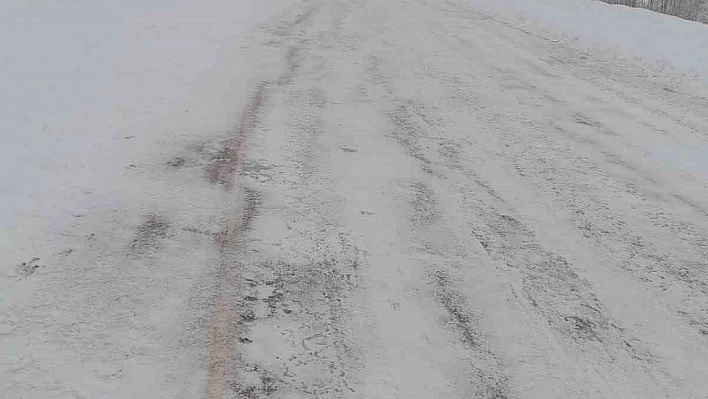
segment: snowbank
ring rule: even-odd
[[[497,18],[508,20],[517,25],[523,26],[527,24],[542,27],[551,38],[574,41],[581,48],[608,50],[622,57],[633,57],[658,72],[670,72],[669,76],[686,75],[708,85],[708,25],[703,24],[653,12],[648,10],[604,3],[600,1],[582,0],[471,0],[473,7],[490,13]],[[708,182],[708,142],[704,141],[689,148],[669,142],[649,146],[649,152],[653,158],[670,168],[676,168],[695,175]]]
[[[473,6],[497,13],[507,14],[511,12],[516,15],[517,21],[526,19],[540,24],[546,28],[565,32],[571,39],[586,47],[620,50],[624,54],[640,58],[646,62],[660,67],[667,66],[696,74],[708,85],[708,25],[690,21],[641,9],[609,4],[600,1],[582,0],[471,0]]]

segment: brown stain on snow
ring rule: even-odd
[[[220,288],[215,310],[208,327],[208,376],[207,395],[209,399],[222,399],[233,396],[239,391],[237,370],[238,356],[235,345],[238,341],[238,326],[244,320],[238,311],[237,281],[239,265],[234,255],[238,252],[238,243],[240,234],[249,230],[263,198],[259,192],[247,189],[245,209],[239,219],[228,219],[221,231],[215,235],[215,242],[221,254],[219,273]],[[206,167],[206,175],[210,182],[221,185],[228,190],[233,189],[236,175],[244,166],[243,153],[246,139],[258,122],[257,117],[264,102],[267,88],[272,84],[283,85],[291,82],[300,66],[297,48],[290,48],[286,56],[286,71],[278,80],[261,82],[257,87],[250,101],[245,108],[240,123],[233,136],[226,141],[217,155],[213,157]],[[317,7],[310,8],[283,31],[284,36],[290,35],[293,29],[311,19]],[[254,394],[245,393],[250,397]]]
[[[228,219],[223,227],[215,236],[215,243],[220,251],[219,280],[219,292],[215,309],[208,326],[208,369],[207,396],[211,399],[221,399],[233,396],[238,384],[237,368],[238,358],[236,347],[239,326],[243,319],[238,311],[237,282],[239,265],[234,255],[238,250],[238,242],[240,234],[248,230],[256,216],[261,200],[261,195],[256,191],[247,189],[245,207],[242,214],[237,219]],[[233,189],[236,175],[243,165],[243,151],[246,138],[256,125],[258,112],[263,104],[268,82],[263,82],[257,88],[245,110],[240,123],[233,136],[227,140],[218,154],[207,166],[206,173],[207,177],[212,183],[219,184],[228,190]]]
[[[210,182],[222,185],[228,189],[232,189],[234,184],[234,177],[243,164],[242,154],[245,140],[249,133],[257,125],[257,116],[260,108],[263,103],[268,82],[262,82],[258,86],[248,105],[246,107],[238,127],[233,136],[226,141],[221,149],[212,159],[208,164],[206,168],[206,175]]]
[[[210,322],[208,330],[208,398],[213,399],[226,398],[231,389],[236,383],[236,374],[235,374],[237,359],[235,344],[237,337],[237,330],[240,319],[236,307],[236,294],[225,288],[233,285],[236,281],[236,267],[222,256],[219,273],[221,287],[215,311]],[[237,220],[229,220],[224,227],[216,236],[216,243],[222,252],[227,248],[234,246],[239,228]]]
[[[238,250],[238,242],[240,234],[247,231],[250,227],[257,214],[262,198],[260,193],[254,190],[246,190],[246,205],[240,218],[228,220],[222,229],[215,237],[215,242],[221,254],[219,273],[220,288],[215,310],[208,327],[208,399],[220,399],[230,397],[238,387],[237,370],[238,357],[236,347],[238,340],[238,328],[243,319],[239,313],[237,305],[239,300],[237,287],[239,266],[238,262],[232,254]]]

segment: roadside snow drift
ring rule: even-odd
[[[619,50],[619,54],[637,57],[657,68],[674,67],[688,74],[698,74],[704,83],[708,83],[708,25],[690,21],[642,9],[587,0],[470,0],[471,5],[485,8],[505,16],[514,16],[515,22],[521,24],[525,21],[533,25],[540,24],[556,34],[553,38],[579,42],[581,46],[604,49]]]

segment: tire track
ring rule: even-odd
[[[499,155],[509,159],[512,167],[521,180],[533,182],[539,192],[551,193],[560,209],[567,209],[571,216],[573,226],[588,240],[597,253],[611,258],[638,281],[662,296],[667,290],[680,296],[680,300],[671,301],[678,315],[701,336],[708,335],[708,310],[705,306],[708,265],[704,260],[708,253],[704,237],[708,231],[694,220],[690,220],[657,204],[650,194],[637,189],[587,157],[573,154],[579,148],[584,153],[595,151],[615,152],[602,144],[603,135],[619,141],[623,138],[607,124],[594,119],[563,103],[552,105],[564,114],[565,123],[562,128],[555,119],[541,124],[522,109],[501,114],[485,105],[495,101],[481,81],[472,85],[455,76],[450,76],[433,63],[424,64],[460,104],[470,107],[467,111],[490,132],[496,132],[494,139],[500,149]],[[632,216],[638,213],[655,228],[646,228],[651,235],[641,231],[623,215],[610,209],[605,198],[598,198],[598,194],[609,190],[616,196],[625,197],[625,203],[632,204]],[[608,78],[618,84],[629,84],[608,73],[604,63],[602,69],[592,74],[573,72],[577,80],[595,83]],[[543,48],[554,56],[560,53],[573,60],[577,51],[563,47]],[[513,40],[504,32],[496,32],[496,29],[485,33],[503,41]],[[627,95],[598,82],[599,90],[608,91],[622,99]],[[545,131],[549,125],[563,136],[549,134]],[[701,214],[701,209],[684,204],[696,213]],[[620,158],[605,155],[608,163]],[[671,196],[672,190],[664,187],[665,196]],[[588,60],[583,64],[598,64],[598,60]],[[509,102],[508,107],[512,110],[519,105]],[[567,140],[575,141],[570,147]],[[622,117],[627,119],[632,117],[628,114]],[[518,75],[523,76],[523,72],[515,71]],[[499,79],[490,82],[493,86]],[[529,145],[530,140],[538,144]]]
[[[598,361],[610,361],[621,355],[627,362],[637,364],[637,369],[644,370],[645,378],[665,380],[670,386],[675,381],[657,364],[658,360],[641,342],[630,336],[626,336],[620,323],[608,316],[608,311],[594,293],[592,285],[579,276],[567,259],[543,248],[536,240],[533,233],[514,217],[498,211],[508,207],[489,185],[472,172],[465,176],[476,184],[474,188],[450,175],[447,179],[438,179],[444,186],[446,180],[453,179],[464,200],[462,214],[476,216],[471,222],[473,234],[492,259],[502,264],[505,269],[519,274],[522,280],[523,294],[528,302],[532,304],[531,309],[545,320],[569,345],[582,353],[587,353]],[[413,122],[409,112],[402,112],[400,107],[393,120],[398,130],[396,139],[409,155],[418,161],[424,172],[426,167],[446,162],[431,162],[416,139],[430,136],[420,124]],[[420,231],[442,223],[441,214],[437,211],[434,191],[418,181],[413,187],[413,214],[411,222]],[[463,307],[444,305],[452,324],[466,343],[474,342],[476,335],[475,330],[469,327],[470,314],[462,311]],[[497,386],[508,387],[508,379],[504,377],[479,377],[477,384],[490,384],[487,392],[497,392]],[[483,370],[499,370],[495,356],[490,353],[485,353],[477,360],[488,365]],[[442,290],[451,279],[445,277],[445,268],[434,274],[438,289]],[[438,291],[437,298],[460,298],[453,292]],[[424,248],[431,248],[427,233],[420,236],[424,243]],[[603,379],[612,380],[611,374],[603,373]],[[480,193],[487,193],[489,197],[480,198]],[[451,254],[450,250],[435,254]],[[436,119],[429,114],[427,119]]]
[[[445,312],[444,323],[457,338],[469,358],[467,375],[469,379],[467,393],[479,398],[506,399],[517,397],[511,386],[510,377],[504,370],[502,362],[490,347],[487,342],[478,319],[456,282],[455,270],[449,268],[450,261],[465,261],[465,251],[454,244],[459,241],[446,226],[443,214],[439,207],[436,193],[423,181],[415,181],[410,186],[411,208],[410,222],[421,246],[419,250],[434,256],[438,261],[430,264],[429,280],[432,287],[433,298]],[[443,175],[433,172],[433,166],[444,162],[433,162],[423,153],[432,151],[419,145],[419,139],[429,137],[422,124],[413,121],[419,117],[427,126],[440,126],[441,120],[420,102],[403,102],[408,105],[401,106],[389,114],[389,119],[395,127],[392,136],[408,155],[415,159],[425,174],[438,181],[445,181]]]
[[[511,399],[519,396],[513,392],[511,378],[505,371],[501,360],[489,347],[481,331],[481,327],[477,316],[470,310],[470,306],[455,282],[455,275],[439,268],[432,273],[430,278],[433,284],[435,299],[440,303],[447,313],[447,323],[457,334],[459,339],[470,355],[468,376],[469,380],[469,390],[476,398],[487,399]]]
[[[659,292],[678,284],[687,286],[690,293],[677,306],[677,312],[700,335],[708,334],[708,311],[703,304],[708,296],[707,269],[701,257],[696,257],[692,252],[697,251],[703,255],[705,250],[699,231],[688,224],[676,224],[675,219],[669,219],[660,212],[652,213],[654,207],[647,204],[641,211],[653,225],[681,234],[680,238],[694,248],[681,254],[663,248],[640,232],[593,195],[592,187],[580,184],[568,184],[572,177],[567,175],[569,170],[580,176],[599,176],[604,182],[603,187],[618,186],[595,165],[579,158],[565,159],[565,155],[554,155],[555,165],[547,163],[542,170],[528,158],[537,156],[521,151],[515,158],[516,170],[519,175],[532,181],[542,190],[554,194],[555,201],[570,212],[573,225],[593,246],[611,254],[615,263],[631,274],[635,279]]]
[[[427,184],[417,181],[410,186],[411,208],[410,223],[413,227],[415,239],[422,246],[416,250],[424,253],[428,259],[425,263],[428,267],[428,283],[432,289],[431,293],[435,302],[443,311],[442,325],[452,334],[460,350],[467,359],[466,364],[468,368],[464,373],[467,377],[465,395],[472,395],[477,398],[492,399],[511,399],[519,396],[514,392],[513,383],[503,364],[502,360],[491,347],[485,334],[484,329],[474,308],[469,302],[463,288],[458,282],[464,280],[453,265],[464,264],[468,256],[465,249],[452,244],[460,241],[448,227],[438,203],[437,195]],[[441,247],[440,241],[448,242],[445,246]]]

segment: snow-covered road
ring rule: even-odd
[[[0,398],[539,398],[707,398],[708,383],[708,181],[684,162],[690,152],[705,145],[708,128],[708,88],[658,77],[634,63],[575,48],[527,24],[522,28],[460,0],[308,1],[253,31],[241,44],[242,67],[233,85],[240,90],[239,120],[231,131],[164,139],[159,155],[128,166],[125,177],[147,193],[122,207],[84,214],[50,250],[4,272],[0,310]]]

